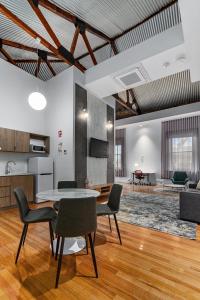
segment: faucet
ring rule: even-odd
[[[11,160],[6,162],[5,170],[5,174],[10,174],[11,173],[11,169],[10,165],[11,163],[15,165],[16,165],[16,162]]]

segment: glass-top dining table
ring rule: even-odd
[[[36,198],[37,198],[43,201],[59,201],[64,198],[64,199],[71,198],[69,199],[82,198],[86,198],[93,197],[97,198],[100,194],[98,191],[89,189],[73,188],[69,188],[65,189],[57,189],[40,192],[36,194]],[[80,251],[86,247],[86,242],[84,237],[80,236],[81,237],[75,237],[65,238],[64,248],[63,255],[67,255],[75,253]],[[54,252],[55,254],[56,249],[57,239],[54,239],[53,244]]]

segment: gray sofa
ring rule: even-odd
[[[198,223],[200,223],[200,192],[194,192],[196,191],[190,192],[192,191],[187,191],[185,192],[181,192],[180,195],[180,219]]]

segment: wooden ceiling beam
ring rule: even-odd
[[[137,112],[140,114],[141,114],[141,110],[135,97],[133,89],[130,89],[128,90],[132,98],[132,100],[136,107]]]
[[[76,47],[80,31],[80,28],[77,26],[74,34],[70,50],[71,53],[74,54]]]
[[[85,67],[81,65],[78,61],[75,60],[72,54],[63,47],[61,46],[58,50],[47,41],[39,34],[37,33],[31,28],[21,20],[3,5],[1,3],[0,5],[0,12],[19,27],[27,33],[34,39],[39,38],[42,45],[55,54],[57,58],[63,59],[65,63],[72,65],[74,64],[79,70],[83,72],[85,71]]]
[[[30,52],[32,52],[37,53],[38,49],[33,47],[27,46],[23,44],[17,42],[9,41],[11,40],[2,39],[2,44],[7,46],[23,50]],[[50,56],[55,57],[56,55],[54,53],[50,52],[47,51],[48,56]]]
[[[39,61],[36,59],[16,59],[13,61],[17,64],[26,63],[36,63]],[[63,60],[55,60],[51,59],[50,61],[49,59],[47,60],[51,63],[63,63]],[[41,63],[45,63],[45,61],[41,61]]]
[[[14,65],[16,65],[16,63],[15,62],[5,49],[1,48],[0,47],[0,51],[7,60],[9,62]]]
[[[131,106],[129,106],[122,100],[118,94],[113,94],[115,95],[111,95],[115,98],[115,100],[129,111],[134,115],[137,115],[137,112],[132,109]]]
[[[129,96],[129,90],[126,90],[126,94],[127,102],[128,105],[131,105],[130,100],[130,96],[129,98],[130,94]]]
[[[125,110],[126,111],[116,111],[116,120],[117,120],[125,118],[132,117],[133,116],[129,111]]]
[[[40,67],[42,60],[40,57],[37,62],[37,64],[35,72],[35,75],[37,78],[40,70]]]
[[[47,65],[53,76],[56,76],[56,73],[48,60],[46,61],[45,61]]]
[[[81,20],[71,13],[63,9],[52,3],[47,0],[38,0],[40,5],[55,14],[61,17],[74,24],[75,25],[77,21],[77,19],[84,23],[87,31],[109,42],[111,41],[111,38],[99,30],[95,28],[89,24]]]
[[[108,45],[110,44],[108,42],[103,44],[99,46],[98,46],[93,49],[93,52],[95,52],[99,50]],[[85,53],[81,55],[76,58],[78,61],[88,56],[89,55],[88,51],[87,53]]]
[[[92,49],[90,45],[89,41],[86,35],[85,31],[80,33],[82,34],[81,35],[83,39],[87,49],[92,60],[95,66],[96,64],[97,66],[97,62]]]
[[[112,41],[111,43],[111,47],[115,56],[116,55],[118,54],[118,51],[115,41]]]
[[[47,56],[47,52],[42,50],[38,50],[38,59],[46,63],[47,66],[51,72],[54,77],[56,74],[53,68],[48,60]]]
[[[58,48],[62,45],[61,44],[56,35],[49,24],[44,16],[40,10],[38,6],[39,1],[27,0],[35,13],[45,28],[51,38],[55,44]]]
[[[120,34],[117,35],[111,38],[109,39],[111,40],[107,40],[107,42],[93,49],[93,52],[95,52],[106,46],[110,43],[111,46],[114,54],[118,54],[118,52],[115,43],[116,40],[124,35],[129,32],[135,29],[140,26],[146,22],[150,20],[157,15],[158,15],[163,11],[174,5],[176,3],[178,3],[178,0],[172,0],[169,4],[165,6],[158,11],[153,14],[147,18],[126,30]],[[83,58],[88,56],[89,54],[90,53],[86,53],[76,58],[78,60],[82,59]]]

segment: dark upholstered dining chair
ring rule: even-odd
[[[73,188],[77,188],[77,182],[75,181],[59,181],[57,187],[57,189],[62,189]],[[60,210],[59,209],[59,202],[55,202],[53,206],[56,211]]]
[[[64,189],[73,188],[77,188],[77,181],[59,181],[57,187],[57,189]],[[59,202],[60,201],[56,202],[53,204],[53,208],[57,211],[59,210]],[[86,246],[86,250],[88,255],[88,240],[86,236],[85,235]]]
[[[57,188],[59,189],[72,188],[77,188],[77,182],[75,181],[59,181],[58,184]]]
[[[49,223],[50,237],[51,243],[52,255],[54,254],[53,251],[53,237],[52,220],[56,218],[56,214],[53,208],[51,207],[43,207],[38,209],[32,210],[29,207],[27,199],[25,194],[23,190],[19,187],[18,187],[14,189],[14,192],[19,210],[20,214],[20,218],[22,222],[24,225],[20,240],[18,249],[16,257],[15,264],[17,263],[21,248],[22,245],[24,245],[28,229],[28,225],[32,223],[36,223],[47,222]]]
[[[58,286],[61,268],[62,260],[65,238],[76,237],[80,236],[87,235],[89,239],[94,268],[97,279],[98,275],[96,260],[93,243],[91,234],[95,232],[97,224],[96,209],[96,198],[90,197],[91,198],[61,199],[60,202],[59,209],[58,213],[57,218],[53,227],[57,236],[56,258],[59,254],[55,288],[59,287]],[[61,247],[60,244],[60,238],[61,240]]]
[[[116,215],[118,213],[120,204],[120,200],[122,191],[122,185],[117,184],[113,184],[109,198],[108,202],[105,204],[97,204],[96,208],[96,212],[97,216],[108,216],[109,218],[110,229],[111,229],[110,216],[113,215],[114,217],[115,222],[120,244],[122,244],[119,228]]]

